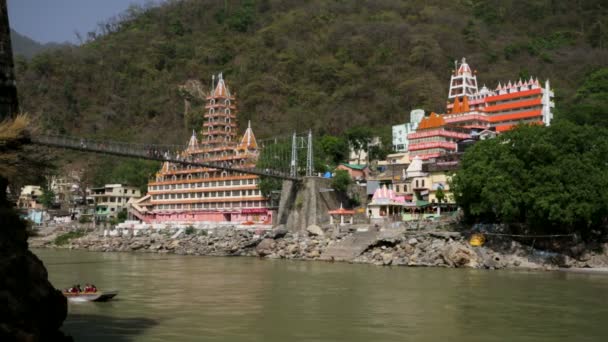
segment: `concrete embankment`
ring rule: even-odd
[[[608,263],[608,254],[596,255],[579,260],[562,255],[533,250],[514,241],[508,241],[482,247],[471,247],[463,234],[457,232],[437,231],[408,232],[404,231],[374,231],[341,233],[330,236],[319,229],[313,229],[309,232],[293,233],[283,229],[275,230],[261,234],[246,230],[224,229],[213,231],[196,231],[184,232],[178,236],[173,231],[143,232],[137,236],[104,237],[96,233],[90,233],[82,237],[73,239],[61,246],[56,246],[50,238],[39,237],[30,239],[31,247],[67,248],[106,252],[131,252],[170,253],[184,255],[223,256],[252,256],[275,259],[338,261],[379,265],[408,266],[459,267],[494,269],[509,268],[532,269],[557,269],[561,267],[605,267]]]

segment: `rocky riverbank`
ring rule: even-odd
[[[406,231],[356,232],[341,233],[330,235],[318,227],[313,227],[306,232],[293,233],[281,228],[263,233],[245,230],[228,229],[205,231],[175,232],[171,231],[159,232],[144,231],[136,236],[128,235],[117,237],[105,237],[96,232],[89,233],[82,237],[73,239],[61,246],[56,246],[53,239],[48,237],[31,238],[30,243],[32,247],[68,248],[104,252],[131,252],[168,253],[184,255],[219,256],[250,256],[274,259],[341,261],[389,266],[413,266],[458,267],[493,269],[510,268],[539,269],[556,269],[560,267],[606,267],[608,263],[608,256],[606,252],[592,254],[584,253],[577,259],[565,255],[534,250],[515,241],[505,239],[490,241],[484,247],[472,247],[468,242],[468,236],[457,232],[437,231],[410,232]],[[347,252],[345,257],[336,257],[335,251],[341,248]]]

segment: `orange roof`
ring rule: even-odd
[[[354,215],[356,211],[352,210],[348,210],[341,207],[341,208],[334,210],[328,211],[328,214],[333,215]]]
[[[468,112],[470,111],[469,107],[468,96],[465,95],[463,99],[462,105],[461,107],[461,111],[464,112]]]
[[[509,114],[502,114],[494,115],[489,117],[489,121],[493,123],[508,121],[516,120],[520,120],[530,118],[543,116],[541,110],[531,110],[533,111],[528,111]]]
[[[538,106],[542,105],[542,98],[537,98],[535,99],[514,101],[495,105],[491,105],[483,109],[486,112],[495,112],[504,111],[517,108],[524,107],[529,107]]]
[[[422,119],[418,127],[418,130],[424,129],[435,128],[441,127],[445,125],[445,121],[442,115],[432,112],[431,115]]]
[[[458,97],[457,96],[453,104],[452,113],[459,113],[461,111],[461,107],[460,102]]]
[[[255,137],[251,128],[250,121],[248,123],[248,127],[245,132],[241,141],[238,148],[240,150],[254,150],[258,148],[257,142]]]

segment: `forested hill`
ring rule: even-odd
[[[16,56],[20,56],[24,57],[28,59],[41,52],[46,50],[60,48],[61,46],[65,46],[70,43],[65,43],[61,44],[57,43],[49,43],[43,44],[36,41],[11,29],[10,33],[13,50],[13,54]]]
[[[208,89],[212,74],[221,72],[239,101],[241,128],[250,118],[257,136],[269,136],[312,127],[318,133],[340,133],[347,128],[360,125],[385,126],[405,121],[412,108],[442,111],[445,105],[448,83],[454,60],[464,57],[478,73],[479,83],[494,87],[497,82],[532,76],[550,80],[556,91],[557,107],[570,101],[586,77],[608,63],[608,7],[603,0],[542,0],[520,1],[485,0],[435,1],[405,1],[383,0],[355,1],[290,0],[232,1],[191,0],[169,2],[157,7],[132,7],[118,18],[111,19],[84,37],[86,44],[38,54],[30,62],[20,58],[16,63],[21,105],[47,128],[75,134],[145,141],[185,142],[191,129],[200,127],[199,111],[184,117],[184,102],[177,87],[190,79],[199,79]]]

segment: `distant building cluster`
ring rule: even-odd
[[[347,162],[339,164],[336,169],[347,171],[366,197],[357,213],[366,215],[370,222],[390,220],[407,221],[435,217],[441,214],[454,212],[456,208],[449,186],[450,174],[458,168],[460,156],[467,147],[479,140],[490,139],[520,124],[550,125],[553,117],[553,94],[548,80],[543,83],[534,78],[512,82],[500,83],[492,90],[483,85],[479,90],[476,72],[463,59],[456,63],[450,79],[445,113],[427,112],[421,108],[410,111],[409,121],[392,126],[392,147],[394,152],[384,160],[370,162],[369,147],[377,147],[382,143],[378,137],[372,138],[365,149],[351,149]],[[82,189],[78,174],[52,178],[50,187],[56,195],[57,207],[73,216],[88,215],[97,222],[114,220],[122,213],[128,213],[128,218],[152,225],[231,222],[239,224],[271,225],[276,215],[276,208],[271,208],[269,199],[263,196],[259,188],[260,180],[258,176],[239,170],[254,167],[261,151],[250,123],[242,135],[238,135],[236,95],[231,93],[220,73],[214,80],[206,99],[204,121],[199,137],[194,131],[185,149],[178,153],[178,159],[223,165],[227,170],[165,162],[153,178],[149,180],[147,193],[144,197],[137,188],[121,184],[108,184],[102,187]],[[33,213],[43,210],[40,200],[43,191],[40,187],[28,186],[23,188],[17,201],[19,208]],[[351,222],[356,212],[341,208],[331,211],[344,223],[344,218]],[[34,222],[44,220],[43,216],[29,215]],[[332,172],[328,172],[323,177],[332,177]]]
[[[529,124],[550,125],[553,118],[554,94],[547,79],[543,84],[537,78],[499,83],[492,91],[484,85],[479,90],[476,72],[472,70],[464,57],[459,63],[455,61],[455,67],[451,76],[445,113],[432,112],[426,116],[424,109],[411,110],[409,122],[392,126],[392,140],[394,153],[378,163],[380,173],[369,177],[367,184],[367,193],[372,198],[367,210],[371,220],[382,220],[389,219],[406,221],[428,217],[436,217],[442,207],[450,212],[454,207],[452,195],[449,188],[449,175],[457,169],[461,153],[475,141],[489,139],[520,124]]]

